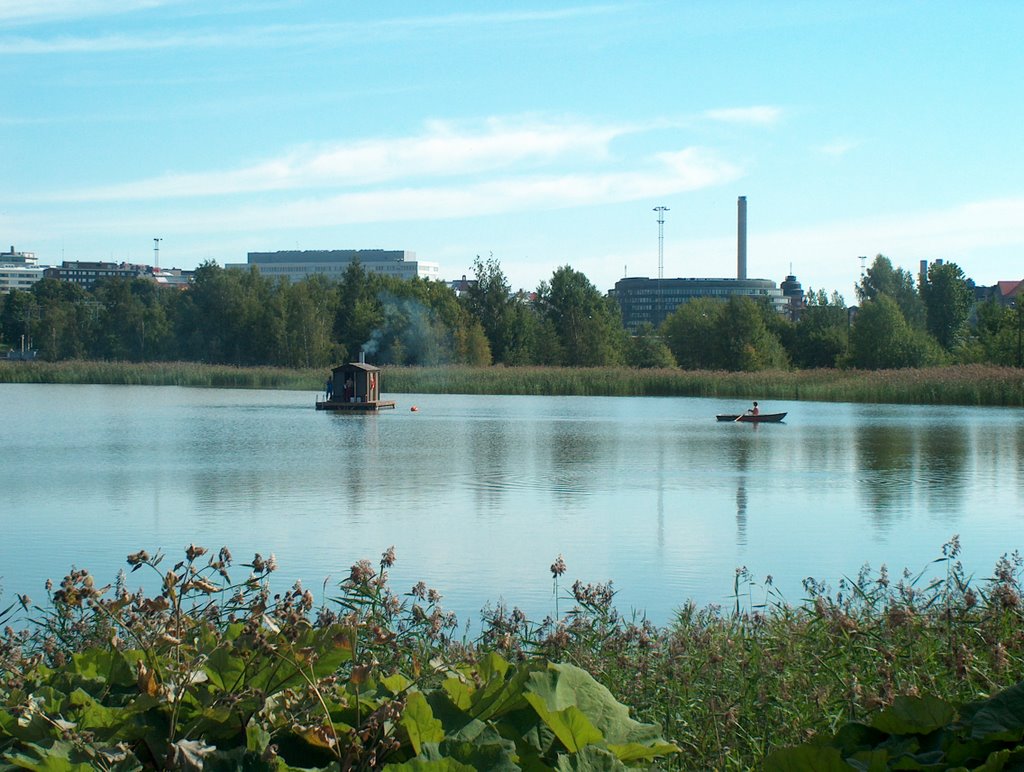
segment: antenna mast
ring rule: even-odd
[[[658,213],[658,276],[659,280],[663,278],[663,271],[664,267],[663,256],[663,251],[664,237],[663,228],[665,220],[664,213],[670,210],[664,206],[657,206],[652,210]]]

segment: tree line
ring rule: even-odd
[[[425,365],[445,364],[670,367],[731,370],[832,367],[893,368],[962,362],[1020,363],[1020,313],[991,302],[976,305],[970,283],[955,263],[933,264],[921,283],[880,254],[855,288],[861,306],[851,311],[840,294],[809,290],[806,305],[795,323],[778,314],[765,302],[738,296],[725,300],[699,298],[679,306],[657,330],[648,326],[632,337],[623,328],[617,303],[599,291],[582,273],[563,265],[531,293],[513,291],[497,259],[475,259],[476,282],[460,295],[444,283],[419,279],[405,280],[368,272],[354,262],[336,283],[317,275],[293,284],[252,271],[227,270],[210,261],[200,266],[188,291],[171,292],[146,279],[107,279],[88,290],[71,283],[44,278],[27,291],[11,291],[0,305],[0,339],[16,349],[24,336],[45,360],[88,358],[134,361],[184,360],[226,364],[322,367],[356,358],[363,351],[374,364]]]

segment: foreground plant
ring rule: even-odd
[[[276,560],[255,555],[242,582],[231,581],[232,558],[226,548],[202,561],[207,550],[190,545],[183,560],[164,571],[164,556],[138,552],[128,557],[132,570],[147,569],[159,579],[156,593],[128,592],[123,575],[114,586],[98,587],[88,571],[72,571],[51,594],[48,607],[34,607],[23,597],[21,607],[36,609],[32,625],[19,633],[8,627],[0,647],[0,756],[12,769],[391,769],[564,768],[596,765],[608,769],[642,763],[675,751],[655,726],[634,721],[608,690],[578,667],[537,659],[511,664],[495,652],[480,654],[451,640],[455,619],[441,609],[437,593],[418,584],[404,600],[390,592],[386,571],[394,561],[393,549],[384,553],[378,568],[365,561],[356,564],[330,604],[314,608],[313,594],[298,584],[285,594],[271,595],[268,579]]]
[[[1024,684],[1019,684],[988,699],[958,707],[934,697],[900,697],[888,708],[874,715],[869,723],[852,722],[843,726],[832,738],[822,738],[802,746],[775,751],[765,762],[765,772],[815,772],[819,770],[889,770],[893,769],[966,770],[984,770],[989,771],[1019,769],[1024,765]]]

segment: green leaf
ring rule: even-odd
[[[896,698],[891,706],[878,713],[870,723],[873,728],[894,735],[919,734],[928,734],[952,722],[956,716],[956,711],[951,705],[935,697],[926,695],[922,697],[901,696]]]
[[[80,759],[81,754],[77,752],[72,743],[64,740],[58,740],[48,745],[43,745],[32,743],[24,743],[20,746],[25,750],[18,752],[5,754],[3,758],[17,767],[38,772],[91,772],[95,767],[86,761]]]
[[[442,683],[442,687],[454,705],[461,710],[468,711],[472,704],[472,697],[474,690],[469,684],[455,677],[450,677]]]
[[[851,757],[856,751],[872,749],[884,741],[887,737],[886,733],[864,724],[857,722],[850,722],[841,727],[830,742],[825,739],[811,741],[817,745],[828,745],[838,748],[844,757]]]
[[[851,766],[864,772],[886,772],[889,768],[890,754],[884,749],[877,750],[868,750],[860,751],[846,758],[847,763]]]
[[[840,753],[836,748],[806,745],[793,748],[786,748],[774,751],[765,760],[763,768],[764,772],[848,772],[856,768],[843,761]]]
[[[482,680],[486,681],[490,681],[494,679],[504,680],[510,667],[509,662],[496,652],[489,652],[482,657],[477,665],[477,671]]]
[[[603,736],[610,745],[625,745],[631,743],[646,744],[664,742],[661,736],[660,728],[655,725],[642,723],[630,718],[628,708],[617,701],[608,689],[599,683],[584,670],[570,664],[548,664],[546,670],[532,673],[526,691],[541,698],[549,711],[557,712],[571,705],[577,707]]]
[[[449,758],[440,758],[428,760],[416,758],[400,764],[387,764],[384,768],[385,772],[476,772],[477,767],[465,764]]]
[[[218,689],[225,691],[233,690],[244,683],[243,676],[246,671],[246,664],[244,660],[226,647],[220,647],[211,652],[205,663],[204,669],[210,683]]]
[[[1024,738],[1024,683],[1020,683],[984,701],[973,703],[962,710],[970,729],[972,738],[989,741],[995,740],[1016,742]]]
[[[608,750],[591,745],[583,749],[579,754],[559,754],[554,768],[560,772],[614,772],[627,769],[621,760]]]
[[[395,696],[409,689],[415,683],[400,673],[397,672],[389,676],[380,678],[380,684],[389,691],[391,695]]]
[[[666,756],[679,753],[680,749],[676,745],[666,742],[643,745],[638,743],[616,744],[608,744],[606,748],[622,762],[627,763],[643,760],[647,761],[662,756]]]
[[[67,701],[68,711],[68,718],[76,722],[80,729],[90,731],[108,738],[130,718],[129,712],[123,708],[111,708],[103,705],[97,701],[83,689],[79,688],[70,694]]]
[[[601,743],[604,739],[603,734],[596,728],[582,711],[574,705],[570,705],[561,710],[551,710],[547,707],[544,698],[534,693],[524,695],[526,699],[531,705],[545,724],[549,726],[568,751],[574,753],[593,743]]]
[[[81,684],[81,679],[93,682],[98,685],[129,686],[137,682],[133,664],[129,662],[124,653],[114,648],[91,648],[84,651],[73,654],[66,670],[70,674],[79,678],[71,680],[77,685]]]
[[[468,711],[472,717],[488,720],[518,709],[526,705],[523,698],[526,685],[531,675],[538,667],[543,668],[543,662],[523,666],[511,671],[510,676],[507,670],[500,668],[484,669],[490,676],[483,686],[472,692]]]
[[[263,725],[257,722],[254,718],[250,718],[246,726],[246,749],[252,751],[261,753],[270,745],[271,735]]]
[[[441,722],[435,718],[433,713],[423,694],[419,692],[410,692],[399,723],[405,728],[416,755],[420,755],[423,743],[439,742],[445,737]]]

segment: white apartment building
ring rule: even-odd
[[[415,252],[403,250],[363,249],[347,249],[343,250],[292,250],[272,252],[250,252],[247,256],[247,263],[229,263],[224,266],[228,269],[249,269],[255,265],[261,274],[270,277],[283,277],[293,283],[317,274],[333,280],[340,280],[348,267],[357,259],[365,272],[389,275],[404,279],[419,278],[437,280],[441,277],[438,263],[416,260]]]
[[[13,290],[27,290],[44,276],[44,268],[37,265],[37,258],[33,252],[17,252],[12,244],[9,251],[0,252],[0,294],[8,293]]]

